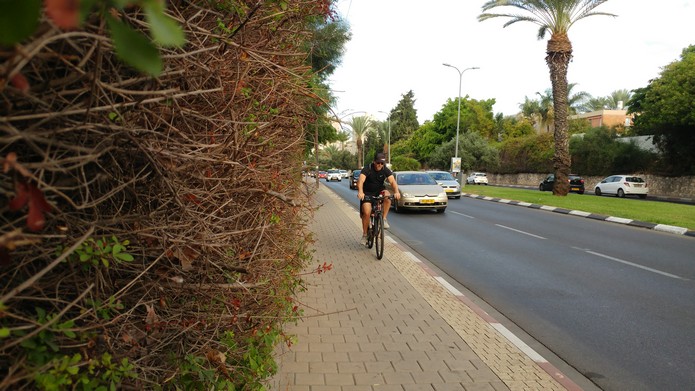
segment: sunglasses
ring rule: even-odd
[[[382,162],[374,162],[374,164],[379,165],[384,165],[384,163]]]

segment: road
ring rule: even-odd
[[[464,197],[459,200],[451,200],[445,215],[424,212],[390,213],[391,233],[487,303],[537,341],[604,390],[695,390],[695,239],[682,236],[556,213]],[[329,183],[323,182],[357,208],[356,191],[349,189],[347,181]]]

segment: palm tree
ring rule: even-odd
[[[362,158],[363,138],[367,132],[371,130],[372,126],[372,121],[366,116],[358,116],[350,118],[352,119],[346,124],[351,127],[356,141],[357,147],[358,167],[363,167],[364,163]]]
[[[597,7],[608,0],[490,0],[482,6],[483,13],[478,16],[479,21],[500,17],[509,18],[504,27],[520,22],[530,22],[539,25],[538,39],[543,39],[546,33],[550,33],[546,51],[546,62],[549,68],[553,94],[553,101],[555,125],[554,134],[555,149],[554,164],[556,180],[553,189],[553,195],[567,196],[569,189],[568,177],[571,163],[569,151],[568,125],[568,91],[567,72],[569,63],[572,57],[572,46],[568,36],[568,30],[577,21],[590,16],[597,15],[616,16],[612,14],[592,11]],[[485,13],[494,8],[507,6],[522,10],[524,14],[492,13]]]
[[[632,94],[629,90],[625,89],[621,89],[612,92],[606,99],[608,101],[608,105],[610,109],[616,109],[614,110],[624,109],[625,106],[630,99]],[[622,108],[621,106],[620,102],[622,102]]]

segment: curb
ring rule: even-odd
[[[464,197],[472,198],[501,203],[549,211],[562,214],[568,214],[603,221],[621,224],[634,227],[650,229],[657,231],[691,237],[695,237],[695,231],[682,227],[646,222],[618,217],[602,215],[576,210],[571,210],[563,208],[530,203],[505,199],[489,197],[470,193],[460,193]]]

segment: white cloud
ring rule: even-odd
[[[545,62],[546,40],[536,40],[537,26],[530,23],[519,23],[503,28],[504,18],[477,22],[485,0],[432,0],[427,2],[412,0],[339,0],[339,11],[350,22],[353,38],[347,45],[343,62],[329,80],[339,100],[335,111],[365,111],[383,120],[386,116],[378,111],[389,111],[409,89],[414,91],[419,122],[429,121],[448,99],[458,96],[459,74],[441,63],[449,63],[461,69],[477,66],[481,69],[465,71],[462,80],[462,94],[478,100],[496,98],[494,111],[510,115],[516,113],[525,96],[532,97],[550,87],[549,72]],[[594,16],[579,21],[569,31],[575,54],[568,73],[569,82],[578,84],[577,91],[585,91],[595,96],[604,96],[617,89],[632,89],[646,86],[650,79],[657,77],[662,67],[679,58],[682,49],[695,42],[695,0],[609,0],[595,10],[617,14],[618,18]]]

